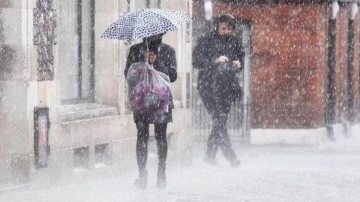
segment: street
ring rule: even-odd
[[[22,201],[52,202],[87,201],[169,201],[175,202],[236,201],[319,201],[360,201],[360,136],[355,136],[349,139],[340,138],[334,143],[330,142],[315,146],[294,146],[276,145],[258,146],[254,145],[244,146],[233,144],[243,164],[238,168],[231,168],[219,151],[218,155],[219,167],[213,167],[203,162],[202,158],[205,146],[194,144],[194,157],[191,165],[181,166],[170,160],[168,167],[167,176],[168,186],[164,189],[157,189],[155,185],[156,179],[156,155],[152,154],[149,161],[148,169],[149,173],[148,188],[144,190],[138,190],[132,185],[137,175],[136,169],[118,176],[81,181],[74,183],[46,188],[33,188],[17,191],[6,192],[0,195],[0,201]]]

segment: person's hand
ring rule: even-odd
[[[145,59],[151,64],[155,62],[157,58],[156,54],[155,53],[151,51],[148,51],[144,53]]]
[[[221,56],[215,60],[215,63],[223,63],[228,61],[228,58],[225,56]]]
[[[241,68],[241,64],[239,60],[235,60],[234,62],[233,60],[233,66],[237,68]]]

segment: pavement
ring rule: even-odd
[[[255,145],[243,145],[237,144],[233,145],[243,164],[237,168],[232,168],[219,151],[217,158],[220,166],[211,166],[205,163],[202,159],[205,148],[205,144],[194,144],[193,158],[191,165],[183,165],[170,161],[167,172],[167,180],[168,186],[164,189],[156,189],[156,167],[154,163],[149,163],[148,168],[149,173],[148,188],[144,190],[140,190],[134,187],[133,182],[137,176],[136,169],[118,175],[74,182],[67,184],[39,188],[33,187],[0,194],[0,201],[14,202],[27,201],[48,202],[111,201],[118,202],[136,201],[203,202],[208,201],[212,202],[233,201],[272,201],[276,202],[303,201],[345,202],[360,201],[360,133],[349,138],[339,137],[336,142],[327,142],[317,146]],[[152,155],[150,161],[156,161],[156,156]]]

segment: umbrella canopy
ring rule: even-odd
[[[116,22],[110,25],[105,31],[101,37],[104,38],[126,40],[134,40],[152,36],[170,31],[177,30],[181,24],[187,21],[190,21],[190,16],[184,12],[171,10],[161,9],[142,9],[127,13],[119,18]]]

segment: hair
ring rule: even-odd
[[[233,27],[234,30],[236,27],[236,20],[234,16],[229,13],[221,13],[220,16],[219,14],[215,20],[215,28],[218,29],[219,23],[227,23]]]
[[[148,42],[145,40],[149,39],[147,37],[143,38],[143,42],[145,46],[144,45],[143,49],[146,50],[156,53],[154,54],[158,54],[159,50],[159,47],[162,42],[162,37],[167,33],[165,32],[163,33],[157,34],[158,36],[158,38],[153,41]]]

